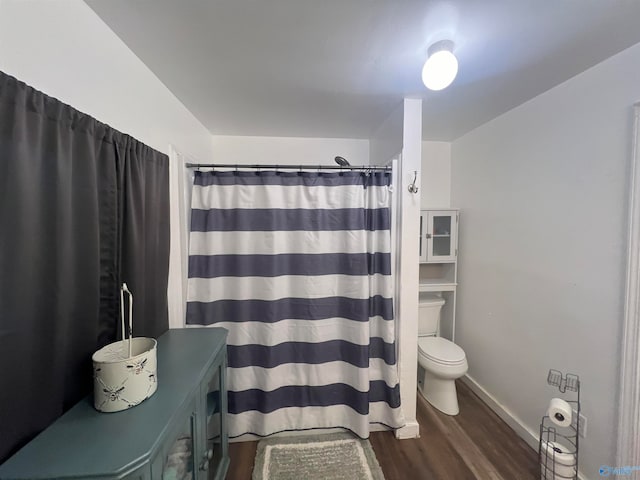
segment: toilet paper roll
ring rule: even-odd
[[[568,427],[571,425],[572,417],[572,408],[570,404],[564,400],[560,398],[552,398],[548,408],[547,413],[551,421],[557,425],[561,427]]]
[[[541,479],[546,480],[566,480],[576,478],[576,452],[575,447],[570,448],[558,442],[548,441],[543,440],[541,454]]]

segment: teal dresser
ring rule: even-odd
[[[131,409],[113,413],[100,413],[94,409],[91,395],[77,404],[0,467],[0,479],[124,479],[147,480],[224,480],[229,463],[226,420],[227,402],[225,383],[227,330],[217,328],[189,328],[169,331],[158,338],[158,389],[153,396]]]

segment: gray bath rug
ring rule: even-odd
[[[384,480],[384,476],[368,440],[362,440],[349,433],[272,438],[259,440],[253,472],[252,480]]]

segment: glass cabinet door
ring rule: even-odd
[[[452,219],[450,215],[433,215],[432,222],[432,257],[447,257],[451,255],[452,246],[451,243],[451,235]]]
[[[219,467],[227,456],[226,429],[226,422],[227,400],[225,395],[220,393],[225,391],[223,388],[224,376],[226,369],[226,361],[213,369],[202,393],[201,401],[204,402],[204,409],[206,417],[204,421],[204,450],[200,462],[201,478],[209,480],[217,480],[221,472]]]
[[[159,459],[159,465],[154,464],[152,467],[152,477],[164,480],[195,480],[195,465],[194,448],[195,428],[193,415],[190,415],[178,430],[178,432],[171,437],[172,441],[168,443],[169,447],[161,455]],[[161,474],[156,473],[157,466],[161,468]]]

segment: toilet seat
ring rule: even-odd
[[[418,340],[418,351],[419,355],[432,362],[442,365],[459,365],[466,362],[466,358],[464,350],[453,342],[441,337],[420,337]]]

